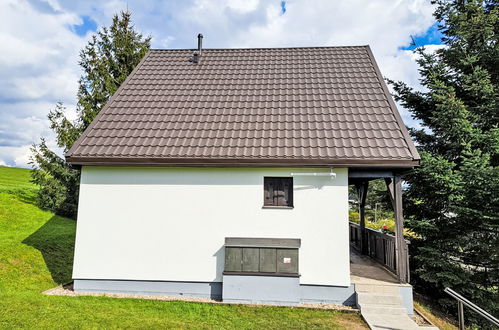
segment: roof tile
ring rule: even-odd
[[[155,159],[166,162],[170,159],[182,159],[187,163],[192,160],[231,159],[247,162],[258,159],[288,159],[303,160],[324,159],[331,162],[348,159],[352,161],[387,160],[417,160],[419,157],[402,124],[368,48],[360,46],[352,47],[250,49],[205,49],[200,64],[188,62],[192,50],[151,50],[113,97],[82,136],[66,155],[69,161],[77,164],[97,158],[111,161],[115,159]]]

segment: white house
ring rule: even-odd
[[[419,157],[389,93],[368,46],[342,47],[247,49],[199,49],[193,55],[192,50],[150,50],[144,58],[66,155],[67,161],[82,168],[73,276],[75,290],[203,297],[233,301],[290,304],[309,302],[355,303],[350,278],[348,204],[348,185],[366,178],[395,176],[418,165]]]

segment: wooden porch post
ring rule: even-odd
[[[385,180],[393,207],[395,216],[395,242],[397,275],[402,283],[406,283],[409,281],[409,277],[408,254],[407,245],[404,238],[403,233],[404,226],[402,198],[402,181],[401,177],[396,175],[393,179],[385,179]]]
[[[368,245],[366,232],[365,227],[365,208],[368,186],[369,181],[365,180],[366,181],[361,181],[355,184],[359,201],[360,228],[360,235],[361,237],[360,242],[360,246],[361,254],[368,255]]]

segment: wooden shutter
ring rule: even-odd
[[[292,207],[293,205],[293,199],[292,201],[293,195],[293,187],[292,178],[282,178],[282,189],[283,195],[282,200],[282,204],[278,204],[281,206],[287,206]]]
[[[268,206],[272,206],[275,205],[274,202],[274,182],[273,178],[264,178],[264,205]]]
[[[293,207],[293,179],[285,177],[264,177],[264,206],[286,206]]]
[[[277,249],[277,273],[283,273],[298,274],[298,249]]]
[[[261,272],[274,273],[277,271],[276,264],[277,259],[276,258],[276,249],[274,248],[260,248],[260,260],[259,271]]]
[[[284,206],[285,204],[285,198],[283,182],[281,178],[276,178],[275,190],[276,200],[276,204],[274,205],[280,206]]]
[[[233,271],[238,272],[242,271],[242,248],[238,247],[226,247],[225,250],[225,271]]]
[[[258,272],[259,270],[259,261],[260,257],[259,252],[259,248],[243,248],[242,251],[242,271],[245,272]]]

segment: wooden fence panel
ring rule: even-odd
[[[382,264],[391,271],[396,274],[397,270],[396,263],[395,236],[386,234],[367,228],[366,227],[365,234],[367,238],[368,247],[367,251],[369,256]],[[349,229],[350,227],[350,242],[356,249],[360,249],[361,232],[360,227],[358,224],[350,222]]]

